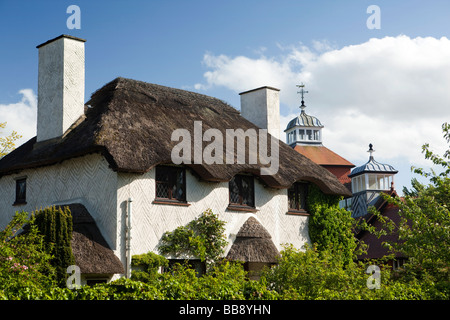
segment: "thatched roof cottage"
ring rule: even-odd
[[[93,93],[89,101],[84,104],[84,39],[63,35],[39,45],[38,112],[37,135],[0,160],[0,227],[5,226],[16,210],[32,210],[46,205],[71,205],[76,213],[73,243],[76,262],[82,265],[83,281],[108,279],[129,273],[131,255],[152,251],[157,252],[158,244],[163,233],[188,223],[209,207],[226,223],[226,230],[229,243],[226,254],[237,259],[253,263],[273,263],[282,243],[291,243],[298,247],[309,241],[307,228],[308,214],[303,200],[308,184],[315,184],[326,194],[349,195],[348,190],[329,172],[277,139],[267,140],[267,155],[278,155],[276,171],[272,174],[263,174],[261,169],[270,166],[261,154],[254,151],[263,147],[265,129],[277,137],[279,113],[278,89],[265,87],[241,93],[241,112],[221,100],[201,94],[123,78],[116,78]],[[228,150],[224,141],[222,149],[216,148],[212,154],[216,160],[218,155],[235,161],[197,161],[196,152],[205,150],[212,141],[205,138],[207,132],[226,137],[232,128],[237,141],[243,138],[245,148]],[[194,160],[174,164],[173,151],[181,141],[172,138],[176,129],[193,137],[192,147],[184,150],[183,155],[193,155]],[[252,148],[250,138],[246,144],[245,136],[249,129],[256,133],[257,148]],[[243,149],[246,159],[257,159],[253,161],[239,162]],[[288,199],[288,190],[294,190],[295,199]]]

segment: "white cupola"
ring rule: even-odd
[[[382,164],[374,160],[373,154],[375,151],[372,144],[369,144],[369,148],[368,152],[370,153],[369,161],[364,164],[364,165],[354,168],[349,176],[352,180],[352,193],[354,194],[365,191],[369,190],[386,191],[390,189],[394,181],[394,176],[398,171],[394,169],[391,165],[386,164]]]
[[[304,103],[304,94],[309,92],[303,89],[305,85],[297,85],[297,87],[301,88],[299,92],[302,98],[300,107],[301,111],[300,115],[290,121],[284,131],[286,134],[286,143],[292,147],[295,147],[295,145],[322,145],[322,130],[323,126],[318,118],[310,115],[306,114],[305,109],[306,107]]]
[[[372,144],[369,144],[369,161],[362,165],[353,169],[351,173],[347,176],[351,178],[352,195],[353,194],[351,202],[352,217],[364,216],[367,212],[367,208],[378,200],[380,193],[392,190],[394,190],[394,175],[399,172],[388,164],[383,164],[378,162],[374,159],[373,154],[375,151]]]

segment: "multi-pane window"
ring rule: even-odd
[[[229,192],[230,204],[244,206],[255,207],[254,184],[254,180],[252,176],[242,175],[236,175],[229,181]]]
[[[156,199],[160,199],[167,200],[185,202],[186,200],[186,176],[184,167],[162,166],[156,166]]]
[[[14,205],[15,204],[25,204],[26,202],[26,178],[16,179],[16,197]]]
[[[299,136],[300,140],[305,140],[305,131],[304,129],[300,129],[299,131],[299,135],[301,136]]]
[[[307,191],[308,187],[307,183],[305,183],[295,182],[288,190],[288,191],[289,210],[300,211],[305,211],[307,210],[306,203]]]

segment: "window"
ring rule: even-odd
[[[93,286],[97,284],[103,283],[107,283],[108,282],[107,279],[86,279],[86,284],[89,286]]]
[[[186,185],[185,170],[183,167],[163,166],[156,166],[156,200],[160,200],[174,202],[186,202]]]
[[[305,140],[305,131],[304,129],[300,129],[299,132],[300,141],[301,140]]]
[[[289,133],[288,134],[288,142],[289,144],[295,142],[297,140],[296,136],[296,132],[295,130]]]
[[[26,204],[26,178],[18,178],[20,179],[16,179],[16,197],[15,201],[13,205]]]
[[[306,213],[306,203],[307,191],[308,187],[307,183],[295,182],[288,190],[288,198],[289,212],[292,213]]]
[[[312,130],[306,130],[306,135],[307,133],[308,140],[313,140],[312,134]]]
[[[314,130],[314,140],[319,141],[320,141],[320,131],[318,130]]]
[[[255,207],[254,194],[254,180],[252,176],[242,175],[235,175],[229,183],[229,200],[231,205],[245,206],[250,207]]]

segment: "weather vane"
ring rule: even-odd
[[[301,104],[300,108],[301,108],[303,112],[306,107],[304,104],[304,95],[305,93],[309,93],[308,91],[304,90],[305,85],[304,85],[302,81],[301,85],[296,85],[299,89],[300,87],[300,91],[298,91],[296,92],[301,94]]]

